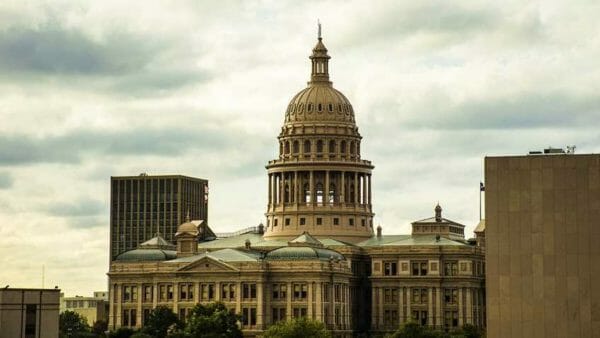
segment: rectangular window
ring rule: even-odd
[[[444,326],[447,328],[454,328],[458,327],[458,311],[445,311],[444,316]]]
[[[250,326],[250,327],[256,325],[256,308],[252,307],[248,308],[243,308],[242,311],[242,325],[247,327]]]
[[[28,304],[26,305],[25,318],[25,337],[28,338],[33,338],[36,336],[37,326],[37,305],[35,304]]]
[[[275,323],[280,321],[284,321],[287,319],[286,316],[286,308],[282,307],[274,307],[272,310],[272,322]]]
[[[447,288],[445,289],[444,290],[444,300],[445,304],[452,305],[457,304],[458,298],[458,289],[454,288]]]
[[[243,283],[242,286],[242,298],[245,300],[252,300],[256,299],[256,284]]]
[[[393,276],[397,275],[397,262],[384,262],[384,275],[387,276]]]
[[[153,286],[151,285],[144,285],[143,288],[143,302],[152,302],[153,300]]]
[[[303,217],[301,217],[299,221],[300,225],[305,225],[306,221],[305,223],[305,218]]]
[[[167,284],[167,300],[171,301],[172,299],[173,301],[173,285],[169,284],[168,286]]]
[[[412,319],[417,323],[424,326],[427,325],[427,318],[428,316],[427,311],[421,311],[416,310],[412,311]]]
[[[288,226],[290,225],[290,218],[285,218],[285,225]]]
[[[225,283],[227,284],[222,284],[222,287],[221,300],[226,301],[235,301],[235,293],[236,285],[232,283]]]
[[[293,287],[293,299],[296,300],[305,300],[307,297],[307,284],[294,284]]]
[[[130,302],[131,300],[131,286],[125,285],[122,288],[122,302]]]
[[[395,329],[397,328],[399,323],[398,320],[398,311],[394,309],[385,309],[384,312],[384,326],[388,328],[392,328]]]
[[[335,217],[337,218],[333,218],[333,225],[339,225],[339,218]]]
[[[354,219],[352,218],[349,219],[349,224],[350,226],[354,226]]]
[[[366,224],[366,220],[365,219],[361,219],[361,226],[363,226],[363,228]]]
[[[214,299],[214,284],[201,284],[201,300],[204,301],[209,301]]]
[[[273,284],[273,291],[272,296],[273,300],[286,300],[287,294],[287,284]]]
[[[427,274],[428,269],[428,265],[427,261],[416,261],[411,262],[412,271],[412,275],[415,276],[426,276]]]
[[[293,317],[295,318],[306,317],[307,315],[307,308],[303,307],[294,307],[293,310]]]
[[[193,296],[194,290],[194,285],[191,283],[183,283],[179,285],[179,294],[180,292],[179,299],[181,301],[192,301],[194,298],[194,294]]]
[[[424,288],[413,288],[412,291],[412,301],[411,299],[412,304],[427,304],[428,302],[428,289]]]
[[[454,276],[458,275],[458,262],[456,261],[448,261],[444,262],[444,275],[449,276]]]
[[[322,225],[322,219],[321,217],[317,217],[316,220],[316,225]]]

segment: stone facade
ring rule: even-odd
[[[4,288],[0,290],[0,338],[58,338],[59,324],[59,305],[60,289],[26,289]]]
[[[486,243],[488,315],[488,338],[502,337],[600,337],[600,245],[600,228],[597,223],[600,218],[600,155],[561,154],[500,157],[489,157],[485,158],[486,204],[485,239]]]

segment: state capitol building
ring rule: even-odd
[[[241,325],[245,336],[256,337],[272,323],[302,316],[322,321],[335,337],[349,337],[369,333],[376,335],[393,331],[408,320],[438,328],[452,329],[468,324],[483,327],[486,321],[485,304],[484,221],[477,226],[475,239],[465,240],[464,226],[443,217],[439,204],[424,219],[412,222],[412,234],[384,235],[380,226],[374,229],[371,181],[374,164],[362,157],[360,135],[351,103],[329,80],[329,53],[320,36],[311,54],[311,75],[307,87],[295,95],[285,109],[284,122],[278,137],[280,155],[267,163],[268,189],[266,224],[223,236],[216,235],[205,221],[187,219],[177,229],[172,243],[159,233],[132,249],[120,253],[111,261],[109,270],[110,306],[109,328],[141,327],[153,308],[160,305],[169,307],[183,319],[196,303],[221,302],[242,316]]]

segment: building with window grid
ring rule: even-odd
[[[167,175],[153,176],[144,174],[137,176],[111,176],[110,227],[110,243],[111,261],[120,253],[137,248],[138,245],[154,237],[159,234],[168,241],[173,241],[177,226],[183,223],[188,213],[191,219],[204,221],[206,225],[208,221],[208,180],[179,175]]]

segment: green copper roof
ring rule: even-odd
[[[301,246],[310,246],[323,247],[323,244],[318,240],[309,234],[308,232],[304,232],[303,234],[288,242],[289,245],[296,246],[300,245]]]
[[[374,237],[362,242],[358,243],[358,246],[364,247],[381,246],[468,246],[468,244],[458,241],[449,239],[441,236],[438,241],[435,235],[418,235],[414,236],[410,235],[388,235],[380,238]]]
[[[135,249],[133,250],[127,251],[120,254],[115,258],[115,261],[163,261],[172,259],[176,258],[176,251],[171,250],[151,249]]]
[[[263,239],[262,235],[257,233],[246,233],[240,235],[198,243],[199,251],[203,249],[233,248],[245,247],[246,239],[250,241],[252,247],[278,247],[287,246],[287,242],[276,240],[267,240]]]
[[[331,258],[341,260],[345,260],[345,257],[341,254],[333,250],[321,248],[306,246],[290,246],[276,249],[267,253],[265,258],[268,260],[312,260],[316,259],[321,260],[328,260]]]
[[[249,251],[245,251],[227,248],[210,252],[206,252],[191,256],[174,259],[169,261],[169,263],[193,262],[201,259],[207,257],[217,260],[225,262],[256,262],[260,258],[261,254],[257,252]]]

